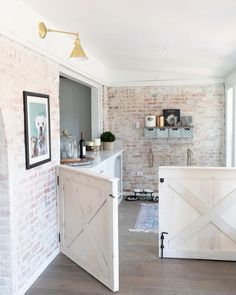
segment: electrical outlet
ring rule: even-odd
[[[137,171],[137,176],[143,176],[144,172],[143,174],[143,171]]]

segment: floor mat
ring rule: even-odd
[[[151,204],[141,203],[140,206],[139,212],[137,217],[136,222],[133,229],[130,229],[130,231],[141,232],[151,232],[158,233],[159,218],[158,205],[159,204]]]

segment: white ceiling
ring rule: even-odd
[[[85,51],[100,60],[108,69],[118,71],[151,72],[156,74],[156,79],[169,78],[181,79],[226,77],[236,66],[236,0],[138,0],[39,0],[24,0],[25,3],[58,27],[55,28],[80,32],[81,41]]]

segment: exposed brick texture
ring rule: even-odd
[[[116,146],[124,149],[124,190],[130,190],[137,188],[150,188],[158,191],[158,166],[166,165],[186,166],[187,150],[189,147],[193,152],[193,164],[199,166],[220,166],[224,165],[224,84],[212,84],[210,85],[161,86],[153,87],[115,87],[108,88],[104,94],[104,104],[108,103],[108,110],[107,121],[103,125],[108,129],[115,133],[118,139],[115,144]],[[189,139],[146,139],[143,135],[143,128],[135,129],[135,122],[138,121],[144,126],[144,116],[149,114],[156,115],[161,115],[164,108],[176,108],[181,109],[181,115],[189,115],[193,116],[194,133],[193,140]],[[147,153],[151,147],[154,155],[154,167],[148,167]],[[137,171],[144,171],[144,176],[137,176]]]
[[[8,173],[7,148],[7,144],[5,132],[3,118],[0,110],[0,294],[11,294],[12,290],[11,260],[10,245],[10,211],[9,190]]]
[[[105,131],[109,129],[109,115],[108,102],[107,87],[104,87],[103,85],[102,93],[103,95],[102,100],[103,104],[102,102],[103,116],[103,130]]]
[[[44,57],[0,35],[1,52],[0,59],[0,106],[3,120],[0,119],[0,190],[0,201],[4,206],[0,208],[0,222],[6,227],[6,231],[2,231],[0,226],[0,294],[16,294],[31,278],[36,272],[58,248],[57,233],[56,181],[55,165],[59,163],[60,148],[59,139],[59,102],[58,98],[59,72],[58,65]],[[26,171],[25,163],[24,124],[23,101],[23,90],[46,94],[50,95],[50,109],[52,156],[53,161]],[[9,258],[7,253],[11,253],[11,264]],[[4,139],[3,129],[7,138]],[[11,244],[8,242],[10,233]]]

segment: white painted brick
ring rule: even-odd
[[[186,166],[187,149],[190,148],[193,152],[193,159],[194,165],[201,166],[220,166],[224,165],[224,84],[212,84],[210,85],[165,86],[149,87],[112,87],[104,90],[103,102],[105,115],[103,124],[104,130],[111,130],[118,137],[115,146],[124,149],[124,190],[132,190],[137,187],[144,188],[158,189],[158,166],[169,165]],[[143,135],[143,128],[135,129],[135,122],[138,121],[144,126],[144,116],[149,114],[156,115],[161,115],[164,108],[177,108],[181,110],[181,115],[193,115],[194,133],[193,140],[185,139],[146,139]],[[154,155],[154,167],[148,168],[147,153],[151,147]],[[137,176],[136,171],[143,171],[145,176]]]
[[[0,83],[0,261],[0,295],[16,293],[30,278],[45,261],[52,252],[51,244],[55,244],[54,251],[58,248],[57,233],[56,181],[56,175],[55,165],[59,163],[60,148],[59,139],[59,102],[58,98],[59,74],[58,65],[38,54],[0,35],[1,52],[0,61],[1,78]],[[48,94],[50,96],[52,161],[43,165],[29,170],[25,169],[24,121],[24,120],[23,105],[23,90]]]

